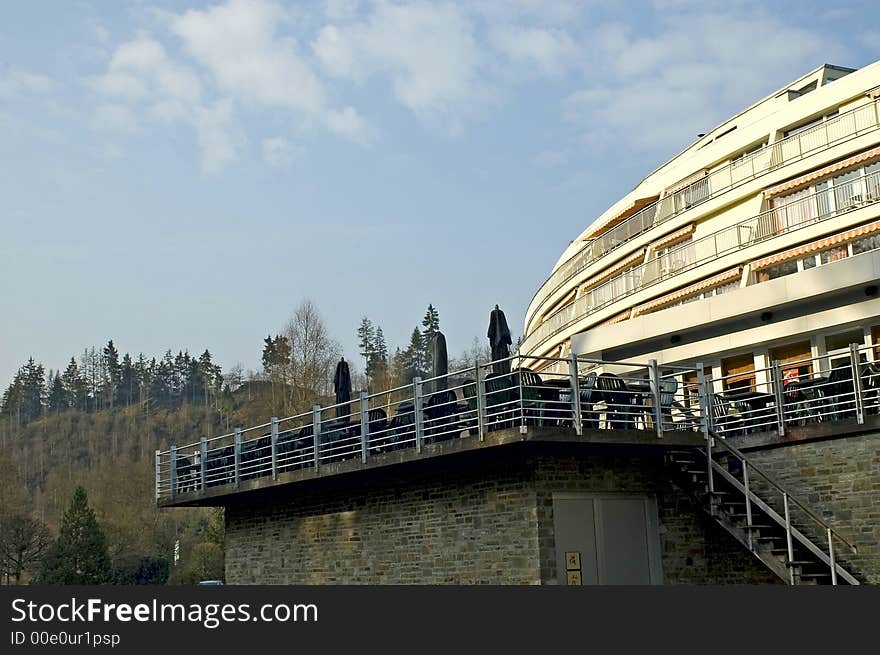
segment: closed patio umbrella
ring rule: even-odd
[[[433,384],[434,391],[442,391],[448,389],[448,380],[446,376],[448,375],[448,358],[447,347],[445,337],[440,331],[435,333],[432,344],[432,356],[433,364],[432,377],[436,378]]]
[[[337,407],[336,412],[337,418],[348,416],[351,412],[348,404],[351,399],[351,381],[349,367],[343,356],[337,365],[334,377],[334,387]]]
[[[505,374],[510,373],[510,360],[499,362],[496,360],[503,360],[509,357],[510,354],[509,347],[512,343],[510,331],[508,327],[504,313],[496,303],[494,310],[491,313],[489,326],[487,335],[490,343],[491,355],[493,362],[498,362],[493,365],[493,372],[497,374]]]

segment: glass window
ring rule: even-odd
[[[801,260],[802,268],[805,270],[815,267],[817,264],[816,255],[811,255],[806,257]]]
[[[874,235],[854,241],[852,244],[853,255],[874,250],[880,249],[880,235]]]
[[[862,202],[860,172],[860,170],[854,170],[843,174],[833,179],[835,202],[836,210],[841,211],[852,208]]]
[[[826,180],[815,185],[815,198],[817,210],[817,214],[820,216],[824,216],[831,213],[828,188],[829,186]]]
[[[826,264],[846,258],[848,254],[846,245],[840,245],[825,250],[820,253],[820,259],[822,264]]]
[[[834,351],[848,348],[850,344],[854,343],[863,344],[864,340],[863,334],[861,329],[857,329],[846,332],[833,335],[829,335],[825,337],[825,343],[826,351],[830,353]]]
[[[875,162],[865,168],[866,180],[866,189],[867,191],[866,202],[874,202],[880,200],[880,162]]]
[[[771,280],[791,274],[796,273],[798,270],[796,260],[792,259],[770,267],[766,268],[767,277],[766,279]],[[760,279],[760,274],[759,277],[759,281],[765,281]]]

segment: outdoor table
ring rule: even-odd
[[[733,390],[722,395],[724,399],[740,407],[743,420],[743,427],[752,432],[766,428],[762,424],[766,422],[766,418],[769,416],[768,407],[775,404],[775,395],[749,390]]]

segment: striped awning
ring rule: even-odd
[[[809,253],[819,251],[831,246],[849,241],[880,230],[880,220],[869,223],[801,246],[777,253],[751,263],[751,270],[759,270],[775,264],[805,255]]]
[[[733,280],[740,276],[740,268],[736,267],[710,277],[644,304],[635,308],[634,315],[640,315],[658,309],[706,289],[714,287]]]
[[[653,248],[655,251],[668,245],[670,245],[684,239],[693,233],[695,229],[695,224],[692,223],[665,236],[653,243]]]
[[[829,176],[837,172],[860,165],[873,159],[880,159],[880,147],[876,147],[851,157],[793,179],[770,188],[764,191],[764,196],[768,198],[782,194],[788,191],[792,191],[809,184],[818,179]]]
[[[675,184],[667,188],[664,192],[665,196],[671,195],[676,192],[707,176],[708,171],[704,169],[697,172],[681,180]]]
[[[581,237],[581,241],[587,241],[597,237],[615,225],[620,223],[632,216],[645,207],[655,202],[659,199],[659,193],[651,196],[636,199],[616,214],[601,223],[598,223],[590,227],[589,231]]]
[[[627,310],[604,321],[598,324],[596,327],[599,327],[611,325],[619,323],[629,319],[630,317],[631,310]]]
[[[589,287],[593,287],[609,278],[609,277],[635,263],[643,261],[645,252],[644,248],[642,248],[607,269],[606,269],[589,280]]]

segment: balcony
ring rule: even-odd
[[[610,362],[584,358],[551,359],[540,374],[523,367],[523,358],[514,357],[370,395],[364,393],[351,402],[327,407],[315,406],[311,412],[282,419],[156,452],[155,496],[160,507],[223,503],[223,497],[272,486],[344,474],[521,441],[547,441],[601,446],[669,448],[704,445],[707,434],[732,437],[762,433],[819,435],[857,429],[862,424],[880,425],[880,368],[871,361],[871,347],[852,344],[847,351],[753,371],[745,386],[742,372],[715,380],[702,374],[703,366],[658,366],[656,362]]]
[[[664,281],[675,278],[702,265],[713,262],[720,258],[746,249],[778,236],[790,234],[877,203],[880,197],[871,191],[880,187],[880,173],[874,173],[854,182],[847,182],[845,187],[833,187],[804,198],[776,207],[699,239],[671,248],[664,256],[624,272],[589,290],[582,296],[547,319],[525,338],[518,349],[521,354],[535,353],[547,342],[600,310]]]
[[[536,292],[532,302],[541,294],[545,298],[527,315],[526,326],[530,323],[552,295],[588,267],[609,253],[655,226],[660,225],[688,210],[758,177],[849,139],[880,128],[880,100],[843,113],[819,125],[776,142],[738,159],[679,190],[643,208],[635,214],[588,243],[552,273]]]

